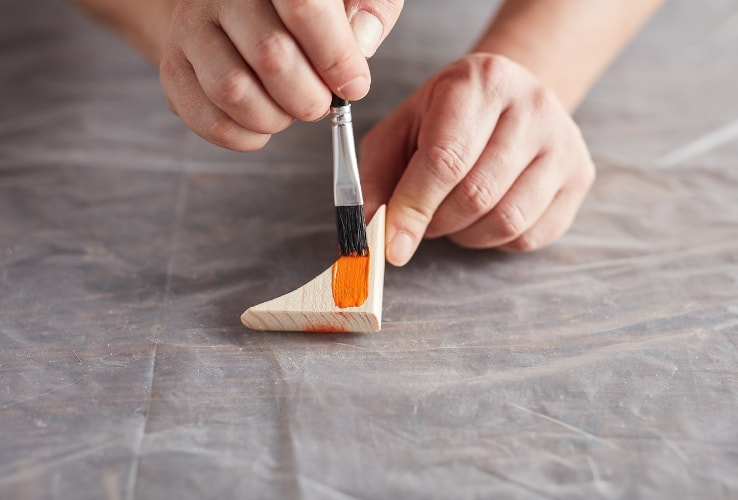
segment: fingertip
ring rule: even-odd
[[[350,101],[356,101],[361,99],[368,94],[370,87],[370,80],[365,76],[359,76],[342,85],[338,88],[336,93],[341,97]]]
[[[388,237],[386,252],[386,260],[391,264],[398,267],[404,266],[410,259],[414,253],[417,244],[413,237],[408,233],[404,231],[396,231]]]
[[[389,263],[398,267],[406,264],[414,254],[427,228],[429,222],[432,217],[432,213],[426,211],[427,207],[420,206],[414,203],[396,188],[388,204],[386,224],[386,258]]]

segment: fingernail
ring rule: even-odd
[[[354,79],[338,88],[338,93],[347,100],[353,101],[361,99],[368,93],[370,84],[368,78],[361,76]]]
[[[368,58],[372,56],[376,51],[380,43],[381,37],[383,33],[383,26],[377,17],[365,11],[361,10],[354,15],[351,21],[351,26],[356,40],[364,56]]]
[[[397,232],[390,240],[387,251],[387,260],[392,264],[396,266],[403,266],[409,261],[415,246],[412,238],[408,233],[402,232]]]

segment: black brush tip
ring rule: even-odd
[[[332,94],[332,98],[331,107],[335,108],[340,107],[344,107],[349,105],[349,101],[345,99],[343,99],[338,96],[334,94]]]
[[[339,243],[340,256],[362,256],[367,255],[369,251],[367,239],[365,218],[362,204],[353,206],[336,206],[336,219]]]

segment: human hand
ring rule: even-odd
[[[502,56],[478,53],[469,55],[435,75],[365,136],[361,144],[360,169],[367,215],[371,216],[380,204],[387,203],[387,260],[394,265],[403,265],[411,258],[423,236],[430,238],[446,236],[461,246],[471,248],[498,248],[510,251],[532,251],[552,242],[569,228],[595,177],[595,169],[578,127],[556,97],[523,67]]]
[[[360,100],[369,90],[370,72],[365,58],[371,56],[390,31],[398,17],[403,4],[402,0],[331,0],[314,1],[301,0],[176,0],[160,63],[160,79],[170,108],[195,132],[209,141],[224,147],[241,151],[257,150],[264,146],[272,135],[286,128],[295,120],[314,121],[328,113],[332,91],[349,100]]]

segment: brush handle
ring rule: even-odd
[[[352,124],[351,106],[349,102],[334,95],[333,102],[330,110],[332,134],[334,185],[334,200],[335,206],[350,206],[363,205],[363,198],[361,190]]]

